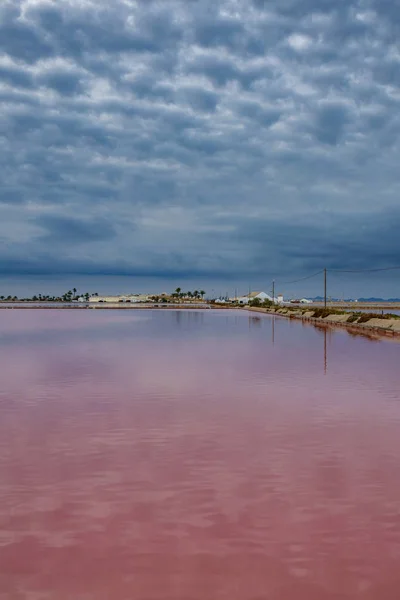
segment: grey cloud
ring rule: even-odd
[[[277,108],[266,108],[259,105],[258,103],[248,101],[239,103],[238,108],[238,113],[243,116],[254,120],[261,125],[269,126],[278,121],[281,115],[281,111]]]
[[[181,92],[180,92],[184,100],[195,110],[206,112],[211,112],[215,110],[217,106],[219,100],[218,96],[215,92],[193,87],[189,87],[185,88],[182,88]]]
[[[42,114],[36,115],[24,112],[17,112],[10,115],[10,126],[12,132],[25,136],[32,132],[48,129],[46,134],[48,145],[61,146],[73,145],[82,142],[99,147],[109,147],[113,145],[112,135],[103,128],[98,125],[79,119],[66,116],[57,116]]]
[[[35,220],[37,224],[46,231],[41,240],[52,244],[67,243],[85,243],[110,239],[115,237],[116,233],[113,227],[108,221],[97,218],[95,219],[81,219],[56,215],[44,215]]]
[[[166,102],[173,102],[175,95],[173,89],[169,86],[164,85],[149,75],[135,77],[134,81],[128,85],[137,98],[146,98],[162,100]]]
[[[244,29],[242,24],[236,20],[220,19],[222,18],[213,21],[197,22],[195,28],[195,41],[200,45],[206,48],[220,46],[230,48],[236,48],[241,38],[244,34]]]
[[[238,274],[304,271],[326,265],[378,266],[394,263],[399,252],[394,223],[398,223],[399,81],[398,59],[394,43],[399,22],[394,2],[367,0],[256,0],[152,1],[133,3],[104,1],[55,3],[14,0],[0,5],[0,130],[0,166],[3,178],[0,199],[0,269],[38,273],[59,269],[63,272],[163,274],[185,276],[196,274],[234,277]],[[64,259],[56,261],[48,248],[60,243]]]
[[[376,66],[373,73],[376,80],[378,82],[385,85],[387,84],[392,85],[398,87],[400,86],[400,63],[398,60],[390,59],[385,63],[381,63]]]
[[[30,13],[31,18],[41,26],[46,33],[53,37],[53,45],[61,50],[76,56],[82,56],[83,52],[100,50],[115,54],[121,52],[161,52],[165,50],[166,45],[176,44],[180,40],[182,33],[180,29],[175,26],[169,12],[164,10],[152,11],[140,11],[137,15],[137,24],[135,28],[128,27],[127,18],[130,14],[125,6],[120,4],[117,11],[101,2],[97,5],[95,13],[76,4],[72,5],[75,10],[60,10],[60,8],[39,5],[33,8]]]
[[[333,145],[337,145],[343,134],[345,126],[349,119],[349,108],[343,105],[331,102],[324,102],[319,106],[316,117],[315,124],[315,135],[320,142]]]
[[[41,59],[49,57],[53,55],[53,49],[48,43],[41,39],[39,33],[34,31],[29,25],[19,23],[15,21],[0,23],[0,50],[12,57],[18,60],[22,60],[28,63],[33,63]]]
[[[33,87],[33,80],[30,74],[25,71],[21,69],[10,68],[4,66],[0,66],[0,82],[4,82],[16,88],[29,88]]]
[[[39,129],[43,126],[43,122],[39,117],[29,113],[23,113],[21,114],[16,114],[12,116],[10,114],[10,121],[11,130],[16,133],[23,134],[27,133],[33,130]]]
[[[294,271],[288,265],[295,258],[298,263],[298,276],[326,268],[332,271],[347,269],[366,269],[372,266],[376,268],[399,266],[400,248],[400,241],[397,230],[400,219],[400,209],[396,209],[394,214],[385,210],[362,216],[354,214],[346,217],[333,215],[319,223],[317,219],[307,222],[304,218],[290,224],[284,219],[275,220],[242,218],[239,223],[235,218],[236,239],[246,244],[252,254],[252,265],[250,269],[257,273],[267,253],[271,262],[267,272],[278,276],[289,275]],[[318,248],[317,254],[314,248]]]
[[[338,10],[342,10],[347,7],[349,3],[344,0],[321,0],[317,2],[314,0],[281,0],[281,2],[277,3],[274,8],[277,12],[286,15],[297,18],[307,15],[313,12],[328,13]],[[269,0],[252,0],[254,6],[258,9],[262,11],[271,7]]]
[[[62,95],[73,96],[73,95],[82,93],[84,87],[78,74],[63,72],[56,72],[48,72],[41,75],[38,79],[38,83],[54,90]]]
[[[215,55],[206,55],[196,59],[196,60],[189,64],[187,68],[190,73],[194,73],[208,77],[216,86],[226,86],[228,83],[238,81],[243,88],[248,88],[258,79],[271,77],[271,71],[265,67],[251,67],[245,70],[242,70],[236,66],[236,62],[233,58],[229,60]]]

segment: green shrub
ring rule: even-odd
[[[384,319],[387,320],[396,317],[396,315],[392,315],[389,313],[380,314],[378,313],[361,313],[360,317],[358,321],[360,323],[364,323],[374,318]]]
[[[265,308],[270,308],[275,307],[275,305],[273,301],[266,299],[263,302],[262,306]]]
[[[351,313],[347,321],[349,323],[353,323],[358,322],[359,317],[360,319],[361,313],[359,312],[355,312],[357,313]]]
[[[331,309],[325,308],[316,308],[313,315],[314,318],[324,318],[330,315],[331,314],[335,314],[335,311]]]
[[[261,307],[261,304],[260,299],[256,298],[249,302],[249,306],[254,307]]]
[[[388,313],[378,314],[380,313],[374,313],[354,312],[356,313],[351,313],[348,322],[351,323],[357,322],[358,323],[365,323],[374,318],[383,319],[387,320],[390,319],[399,319],[400,316]]]

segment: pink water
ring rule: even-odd
[[[335,599],[394,600],[400,599],[400,344],[351,336],[343,330],[327,331],[276,318],[231,311],[1,311],[0,315],[0,600],[331,600]]]

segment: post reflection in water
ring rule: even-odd
[[[252,315],[248,317],[249,329],[252,328],[261,328],[262,324],[262,319],[260,316],[256,316]]]
[[[244,311],[143,310],[139,311],[13,311],[0,315],[0,600],[132,600],[397,600],[400,596],[400,530],[399,526],[400,382],[398,370],[400,345],[349,336],[343,329],[335,332],[268,315],[248,319]]]
[[[272,318],[272,344],[274,347],[275,343],[275,315],[273,315]]]
[[[186,308],[177,310],[165,309],[172,313],[178,326],[185,324],[189,325],[193,324],[198,326],[203,324],[204,318],[205,309],[193,309]]]

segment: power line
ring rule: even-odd
[[[329,273],[362,273],[377,272],[381,272],[395,270],[400,270],[400,266],[391,267],[368,269],[351,269],[347,270],[341,269],[325,269]],[[323,269],[311,275],[294,280],[290,281],[285,281],[281,282],[278,280],[278,284],[286,285],[295,283],[310,279],[323,273],[324,273],[324,269]]]
[[[323,269],[319,271],[318,272],[308,276],[292,281],[283,282],[279,282],[280,284],[285,285],[295,283],[309,279],[321,274],[324,272],[324,269]]]
[[[380,272],[394,270],[400,270],[400,266],[393,266],[395,267],[377,268],[373,269],[353,270],[328,269],[328,272],[339,273],[361,273],[376,272]]]

